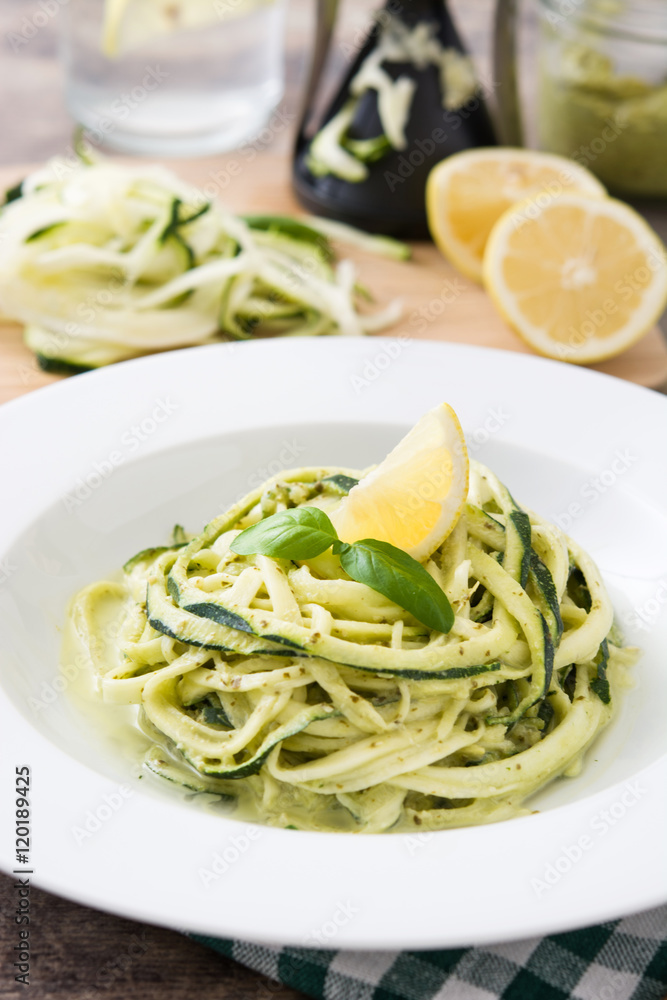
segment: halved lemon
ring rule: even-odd
[[[468,455],[462,430],[456,414],[450,406],[444,403],[426,413],[379,465],[359,482],[330,515],[341,540],[351,543],[367,537],[391,543],[421,561],[427,558],[444,540],[455,526],[467,497],[468,487]]]
[[[441,251],[456,267],[473,280],[482,282],[482,261],[487,240],[496,221],[513,204],[545,191],[553,197],[558,194],[575,191],[601,197],[606,195],[606,189],[588,170],[571,160],[556,155],[524,149],[490,147],[465,151],[448,157],[434,167],[427,180],[426,197],[428,221],[432,237]]]
[[[596,362],[615,355],[632,345],[653,326],[667,303],[667,251],[659,238],[641,216],[623,202],[608,198],[592,198],[576,194],[564,194],[550,200],[530,199],[508,210],[496,224],[489,239],[484,260],[484,277],[488,292],[506,321],[532,348],[549,357],[579,363]]]

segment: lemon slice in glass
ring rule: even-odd
[[[218,3],[213,0],[105,0],[102,45],[103,54],[111,58],[119,57],[159,36],[185,30],[196,29],[218,24],[230,18],[247,14],[256,7],[273,2],[270,0],[239,0],[235,3]]]

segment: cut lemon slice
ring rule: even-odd
[[[457,417],[451,407],[444,403],[425,414],[380,464],[360,481],[341,502],[331,517],[340,538],[347,543],[369,538],[389,542],[422,562],[438,547],[454,528],[466,499],[468,488],[468,458],[463,434]]]
[[[245,15],[256,7],[273,0],[237,0],[233,3],[216,4],[209,0],[105,0],[102,40],[102,50],[107,57],[115,58],[154,40],[158,37],[181,31],[199,29],[216,25],[233,17]]]
[[[482,282],[482,263],[486,242],[497,219],[512,205],[529,197],[544,192],[554,195],[574,191],[602,197],[606,195],[605,187],[587,170],[569,159],[551,154],[521,149],[492,147],[466,151],[450,156],[435,166],[429,176],[426,189],[427,216],[432,237],[441,251],[456,267],[473,280]]]
[[[615,355],[629,347],[653,326],[667,303],[667,255],[663,243],[642,217],[621,201],[566,194],[540,205],[533,198],[508,210],[497,223],[488,242],[484,262],[484,277],[488,291],[505,320],[530,345],[545,356],[580,363],[596,362]]]
[[[102,52],[109,57],[116,57],[119,53],[119,38],[127,7],[133,0],[105,0],[104,7],[102,37]]]

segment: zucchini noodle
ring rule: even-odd
[[[453,531],[424,565],[448,596],[456,615],[449,634],[436,633],[377,592],[348,578],[331,552],[300,562],[233,553],[229,546],[239,531],[283,508],[307,505],[331,511],[361,475],[346,469],[305,468],[276,476],[213,521],[191,541],[178,528],[172,545],[144,550],[125,564],[122,582],[100,581],[82,590],[72,602],[69,625],[86,652],[102,698],[113,705],[136,704],[140,726],[155,741],[144,762],[149,770],[194,790],[233,798],[237,815],[287,828],[366,832],[432,830],[490,822],[528,813],[524,800],[556,776],[577,774],[584,751],[609,720],[627,669],[638,653],[622,645],[601,576],[590,557],[551,523],[521,509],[489,469],[472,462],[468,502]]]
[[[170,171],[157,165],[127,166],[102,160],[73,166],[54,159],[7,194],[7,203],[0,206],[0,312],[25,325],[25,342],[36,354],[42,369],[72,373],[155,352],[194,345],[266,336],[362,335],[392,325],[402,314],[398,300],[375,312],[360,307],[372,294],[356,282],[356,269],[351,259],[336,260],[332,245],[317,221],[271,215],[235,216]],[[388,237],[372,237],[340,224],[336,229],[336,239],[380,255],[403,260],[411,254],[408,246]]]

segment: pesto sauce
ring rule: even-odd
[[[616,75],[612,59],[581,43],[571,43],[560,50],[558,64],[541,64],[538,109],[538,128],[540,148],[570,157],[593,171],[612,193],[629,196],[667,196],[667,81],[653,86],[637,77]]]

